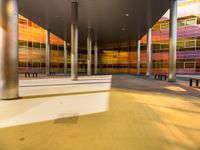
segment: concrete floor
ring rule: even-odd
[[[62,77],[50,79],[44,79],[24,80],[20,81],[20,93],[23,99],[16,101],[0,101],[0,150],[200,150],[200,88],[190,88],[187,81],[179,81],[176,83],[169,83],[165,81],[156,81],[152,79],[144,78],[139,78],[128,75],[115,75],[113,76],[102,76],[82,77],[76,82],[72,82],[68,79]]]

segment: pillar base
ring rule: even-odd
[[[151,76],[151,74],[146,74],[146,76]]]
[[[74,81],[78,81],[78,78],[73,78],[70,80]]]
[[[0,98],[0,100],[9,100],[9,101],[21,99],[23,97],[16,96],[18,97],[8,98]]]
[[[175,80],[168,80],[168,82],[169,82],[173,83],[177,81]]]

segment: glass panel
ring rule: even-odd
[[[185,47],[184,42],[185,41],[179,41],[178,43],[177,41],[177,46],[178,48],[182,48]]]
[[[36,48],[40,48],[40,43],[33,42],[33,47]]]
[[[18,45],[21,46],[27,46],[27,41],[25,41],[19,40]]]
[[[160,48],[160,44],[153,44],[152,47],[153,50],[159,50]]]
[[[178,24],[178,27],[184,27],[185,25],[185,20],[179,20],[177,24]]]
[[[20,18],[19,19],[19,23],[25,25],[27,25],[27,20]]]
[[[169,49],[169,45],[166,43],[161,43],[161,49]]]
[[[190,19],[186,20],[186,26],[195,25],[196,25],[196,19],[194,18],[192,19]]]
[[[63,51],[64,50],[64,46],[62,45],[60,45],[59,48],[60,51]]]
[[[43,44],[42,42],[41,47],[42,48],[46,48],[46,44]]]
[[[192,62],[190,63],[185,63],[185,68],[195,68],[195,64]]]
[[[195,47],[195,43],[197,42],[193,41],[186,41],[186,47]]]
[[[153,61],[153,68],[160,68],[160,61]]]
[[[182,69],[180,68],[184,68],[184,63],[182,62],[178,62],[177,64],[177,68]]]
[[[153,26],[152,30],[160,30],[160,24],[157,24]]]
[[[32,23],[29,19],[28,21],[28,26],[31,27],[32,27]]]
[[[200,41],[199,39],[196,43],[196,46],[199,47],[200,47]]]
[[[28,42],[28,47],[32,47],[32,42]]]
[[[161,29],[169,29],[169,23],[162,23],[161,25]]]
[[[51,49],[53,50],[57,50],[57,45],[51,45]]]
[[[27,67],[27,62],[25,62],[19,61],[19,67]]]

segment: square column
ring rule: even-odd
[[[67,75],[67,60],[68,62],[67,57],[67,41],[64,41],[64,75]]]
[[[78,3],[76,2],[72,2],[71,15],[71,78],[74,82],[75,81],[78,79],[77,71],[78,51]]]
[[[18,0],[0,0],[0,99],[4,99],[7,100],[11,99],[15,99],[19,97],[19,91],[18,70],[18,20]]]
[[[176,52],[177,36],[177,0],[170,0],[170,33],[169,37],[170,42],[169,47],[169,82],[176,82]]]
[[[139,76],[140,72],[140,56],[141,46],[141,42],[142,41],[138,40],[137,49],[137,73]]]
[[[50,51],[50,31],[48,30],[46,30],[46,75],[49,75],[50,71],[50,60],[51,56]]]
[[[147,38],[147,71],[146,75],[149,76],[151,75],[152,63],[152,46],[151,48],[152,40],[152,34],[151,29],[152,28],[148,29]]]
[[[91,60],[92,62],[92,58],[91,55],[92,57],[91,51],[92,53],[92,30],[90,29],[88,29],[87,44],[87,75],[90,76],[91,76],[92,72],[91,74],[91,62],[92,64]]]

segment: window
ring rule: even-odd
[[[60,51],[64,51],[64,46],[62,45],[60,45],[59,48]]]
[[[33,62],[32,66],[36,68],[39,67],[40,67],[40,63],[36,62]]]
[[[160,44],[153,44],[152,47],[153,50],[160,50]]]
[[[36,48],[40,48],[40,43],[33,42],[33,47]]]
[[[160,24],[156,24],[153,26],[153,30],[160,30]]]
[[[196,18],[192,18],[194,19],[190,19],[186,20],[186,26],[196,25],[197,23],[197,22]]]
[[[180,48],[184,48],[185,47],[184,42],[185,41],[181,41],[177,42],[177,47]]]
[[[178,70],[179,69],[183,69],[184,67],[184,63],[182,62],[178,62],[177,65]]]
[[[28,42],[28,47],[32,47],[32,42]]]
[[[46,48],[46,44],[43,44],[42,42],[41,47],[42,48]]]
[[[161,49],[169,49],[169,47],[168,43],[161,43]]]
[[[169,29],[169,23],[168,22],[166,23],[162,23],[161,25],[161,29]]]
[[[140,67],[142,68],[146,68],[146,63],[141,63]]]
[[[19,67],[27,67],[27,62],[25,62],[19,61]]]
[[[19,19],[19,24],[27,25],[27,20],[20,18]]]
[[[185,68],[195,68],[195,66],[194,62],[186,62],[185,64]]]
[[[184,27],[185,25],[185,20],[179,20],[177,24],[178,24],[178,27]]]
[[[31,27],[32,27],[32,23],[29,19],[28,21],[28,26]]]
[[[57,45],[51,45],[51,49],[53,50],[57,50]]]
[[[199,47],[200,47],[200,41],[199,39],[196,43],[196,46]]]
[[[41,63],[41,67],[46,67],[46,63]]]
[[[27,46],[27,41],[19,40],[18,45],[21,46]]]
[[[186,44],[185,46],[188,47],[195,47],[196,41],[186,41],[185,45]]]
[[[160,68],[160,61],[155,61],[154,59],[153,64],[153,68]]]
[[[141,50],[147,50],[147,46],[143,46],[145,45],[141,46]]]

